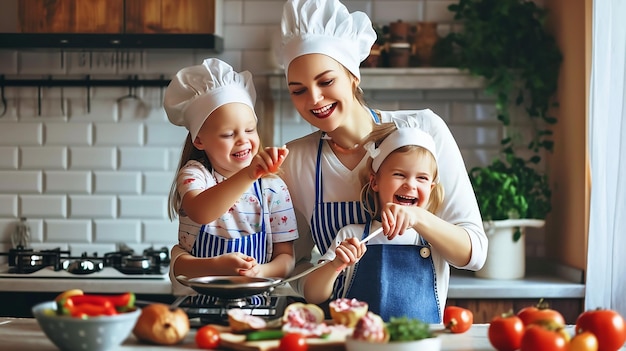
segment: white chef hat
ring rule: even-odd
[[[437,160],[435,142],[432,136],[421,129],[416,127],[400,127],[390,134],[376,147],[373,142],[369,142],[364,145],[370,156],[373,158],[372,165],[374,172],[378,172],[381,165],[388,155],[398,148],[409,145],[414,145],[419,146],[429,151],[433,156],[437,164]]]
[[[210,114],[224,104],[236,102],[248,105],[253,111],[256,98],[256,93],[251,73],[247,71],[238,73],[228,64],[216,58],[204,59],[203,64],[183,68],[177,73],[168,86],[164,95],[164,108],[171,123],[186,127],[191,134],[192,141],[194,140],[203,124]]]
[[[372,46],[376,40],[377,36],[370,20],[365,13],[358,11],[349,13],[346,7],[338,0],[288,0],[283,8],[283,14],[281,22],[282,44],[277,59],[284,69],[286,73],[292,60],[302,55],[315,53],[327,55],[340,63],[356,76],[360,78],[359,66],[369,55]]]

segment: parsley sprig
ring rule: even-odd
[[[410,319],[406,317],[391,317],[389,322],[385,323],[390,336],[390,341],[411,341],[424,339],[433,337],[433,333],[431,332],[429,324],[428,324],[417,319]]]

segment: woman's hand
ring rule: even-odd
[[[365,244],[363,244],[356,238],[352,237],[347,239],[340,243],[335,252],[336,258],[330,263],[335,267],[336,271],[340,271],[349,265],[354,265],[363,256],[367,249]]]
[[[407,229],[415,226],[419,223],[419,219],[422,212],[427,210],[419,207],[401,205],[393,203],[387,203],[381,212],[381,221],[384,235],[391,241],[396,235],[402,235]]]
[[[261,150],[256,154],[248,168],[251,173],[250,175],[251,179],[258,179],[264,175],[277,173],[281,164],[282,164],[289,152],[285,145],[282,147],[267,147],[263,150]]]

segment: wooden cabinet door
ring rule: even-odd
[[[175,33],[200,34],[215,33],[216,26],[215,21],[216,16],[215,11],[215,0],[126,0],[125,5],[125,31],[128,33]]]
[[[124,0],[19,0],[20,31],[24,33],[119,33],[123,31],[123,20]]]

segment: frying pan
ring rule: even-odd
[[[279,286],[298,279],[325,265],[331,261],[325,261],[291,277],[285,279],[275,278],[252,277],[240,276],[206,276],[191,278],[181,275],[175,277],[180,283],[189,287],[200,294],[212,296],[223,299],[237,299],[251,296],[273,291],[275,287]]]
[[[251,296],[273,291],[277,287],[305,276],[323,266],[331,261],[325,261],[310,268],[300,273],[285,279],[277,278],[248,277],[244,276],[206,276],[190,278],[182,274],[175,277],[180,283],[189,287],[198,293],[224,299],[237,299]],[[360,242],[365,243],[375,236],[382,232],[382,228],[378,228]]]

